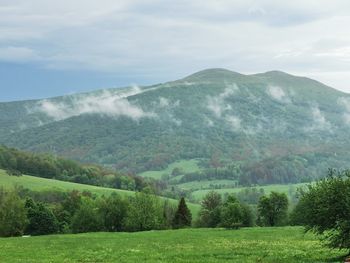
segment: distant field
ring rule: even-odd
[[[172,170],[177,167],[180,168],[186,173],[194,172],[200,170],[200,168],[198,165],[198,160],[194,159],[190,159],[192,160],[183,160],[179,161],[169,164],[167,168],[163,170],[157,171],[147,171],[139,174],[139,176],[146,177],[150,177],[156,179],[160,179],[164,174],[168,175],[171,174]]]
[[[195,181],[179,184],[177,184],[177,186],[186,190],[207,189],[213,186],[221,186],[221,188],[235,187],[237,181],[230,180],[226,180],[222,179],[223,180],[211,180]]]
[[[210,229],[192,229],[157,231],[130,233],[93,233],[70,235],[57,235],[21,238],[0,238],[0,261],[5,263],[28,262],[58,262],[152,262],[237,262],[241,263],[252,262],[341,262],[347,251],[332,250],[322,247],[320,242],[311,234],[304,234],[301,227],[281,227],[279,228],[246,228],[238,230]]]
[[[275,185],[258,186],[254,187],[258,189],[263,188],[265,193],[266,194],[267,194],[273,191],[286,193],[289,197],[291,193],[295,193],[295,192],[299,187],[303,187],[308,184],[302,183],[298,184],[294,184],[282,185],[274,184]],[[226,193],[230,194],[233,193],[237,193],[245,189],[251,187],[238,187],[236,188],[216,189],[199,190],[192,192],[193,197],[197,200],[201,200],[208,192],[213,190],[221,194],[225,194]]]
[[[96,186],[75,183],[67,182],[56,180],[24,175],[19,177],[13,176],[8,176],[4,170],[0,170],[0,187],[2,186],[6,188],[14,187],[16,185],[22,186],[31,190],[36,191],[47,191],[51,190],[62,191],[70,191],[74,190],[83,191],[89,191],[94,194],[99,195],[108,195],[114,192],[124,196],[131,196],[135,194],[135,192],[131,191],[100,187]],[[200,209],[200,205],[188,203],[188,205],[195,219]],[[177,200],[168,199],[175,203],[177,203]]]

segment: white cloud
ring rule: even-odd
[[[227,115],[226,117],[225,115],[225,119],[227,123],[232,129],[232,130],[237,131],[239,131],[241,128],[241,122],[240,118],[236,117],[238,116],[231,115]]]
[[[225,101],[228,97],[232,96],[238,88],[235,84],[230,86],[226,87],[224,91],[217,96],[207,96],[206,106],[210,111],[214,113],[214,114],[217,118],[221,118],[225,111],[231,110],[231,106],[227,103]]]
[[[55,120],[61,120],[76,116],[83,114],[98,114],[113,117],[125,116],[137,120],[144,117],[155,117],[155,114],[151,112],[146,112],[139,107],[131,103],[126,97],[137,94],[141,92],[137,87],[129,91],[125,91],[116,94],[111,92],[105,91],[103,93],[96,95],[84,95],[77,97],[73,97],[71,103],[61,102],[56,102],[52,100],[43,100],[38,103],[37,107],[31,110],[31,112],[42,112],[53,118]]]
[[[324,115],[317,106],[313,106],[311,109],[311,114],[313,122],[311,126],[308,128],[307,129],[308,131],[323,130],[327,130],[331,132],[332,130],[332,126],[330,122],[326,120],[325,116]]]
[[[236,84],[226,84],[224,91],[216,96],[207,96],[206,105],[207,109],[208,109],[213,113],[216,118],[220,120],[225,122],[233,131],[237,131],[241,130],[241,122],[240,118],[232,113],[232,108],[230,104],[225,101],[228,98],[235,94],[235,92],[239,89]],[[213,122],[210,118],[206,117],[207,123],[209,127],[213,126]]]
[[[345,109],[344,113],[343,114],[343,119],[345,123],[345,124],[350,125],[350,98],[347,98],[343,97],[338,99],[338,104],[344,107]]]
[[[290,103],[291,101],[290,97],[287,95],[283,89],[277,86],[269,86],[267,89],[267,94],[271,96],[274,99],[280,102],[285,103]]]
[[[55,69],[73,69],[123,73],[127,72],[135,76],[145,76],[155,82],[177,78],[200,69],[214,67],[224,67],[247,73],[277,69],[309,76],[318,76],[331,85],[350,92],[350,86],[343,81],[350,82],[349,57],[350,37],[346,25],[350,23],[350,2],[346,0],[313,0],[305,1],[241,0],[233,1],[227,0],[187,1],[153,0],[149,1],[133,0],[100,0],[51,1],[39,0],[3,0],[0,4],[0,49],[4,52],[0,60],[15,61],[11,47],[19,47],[28,51],[22,50],[21,60],[33,61],[33,54],[44,67]],[[342,80],[338,80],[341,73]]]

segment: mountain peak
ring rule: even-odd
[[[289,77],[296,77],[288,73],[282,71],[276,70],[271,70],[273,71],[269,71],[262,73],[254,74],[252,75],[259,76],[278,77],[284,77],[282,76]]]
[[[241,77],[245,75],[232,71],[222,68],[209,68],[211,69],[207,69],[199,71],[184,78],[186,80],[213,80],[230,78],[237,77]]]

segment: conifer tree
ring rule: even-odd
[[[191,226],[192,216],[190,211],[187,206],[184,198],[182,197],[180,200],[177,211],[176,211],[173,222],[173,227],[176,228],[183,228],[181,227]]]

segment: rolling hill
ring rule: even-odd
[[[349,148],[350,140],[348,134],[350,122],[350,95],[336,90],[311,79],[295,76],[279,71],[273,71],[259,74],[245,75],[223,69],[209,69],[201,71],[179,80],[145,87],[131,87],[92,92],[39,100],[0,103],[0,143],[22,149],[39,152],[48,152],[85,162],[97,163],[134,173],[140,173],[152,170],[163,170],[173,163],[185,160],[200,159],[200,169],[218,168],[236,164],[239,170],[233,179],[239,180],[241,185],[279,183],[295,183],[309,181],[324,175],[328,167],[347,167],[350,160]]]
[[[45,192],[54,191],[67,192],[77,190],[81,192],[86,191],[90,192],[98,196],[104,195],[107,196],[113,193],[116,193],[122,196],[132,196],[136,193],[133,191],[129,191],[125,190],[102,187],[83,184],[61,181],[53,179],[42,178],[38,177],[25,175],[19,176],[9,176],[5,171],[0,169],[0,188],[3,187],[9,189],[19,186],[34,191],[38,192],[47,191]],[[199,204],[188,203],[188,206],[192,213],[195,219],[199,212],[200,208]],[[170,203],[177,204],[177,200],[161,197],[161,199],[166,200],[170,200]]]

